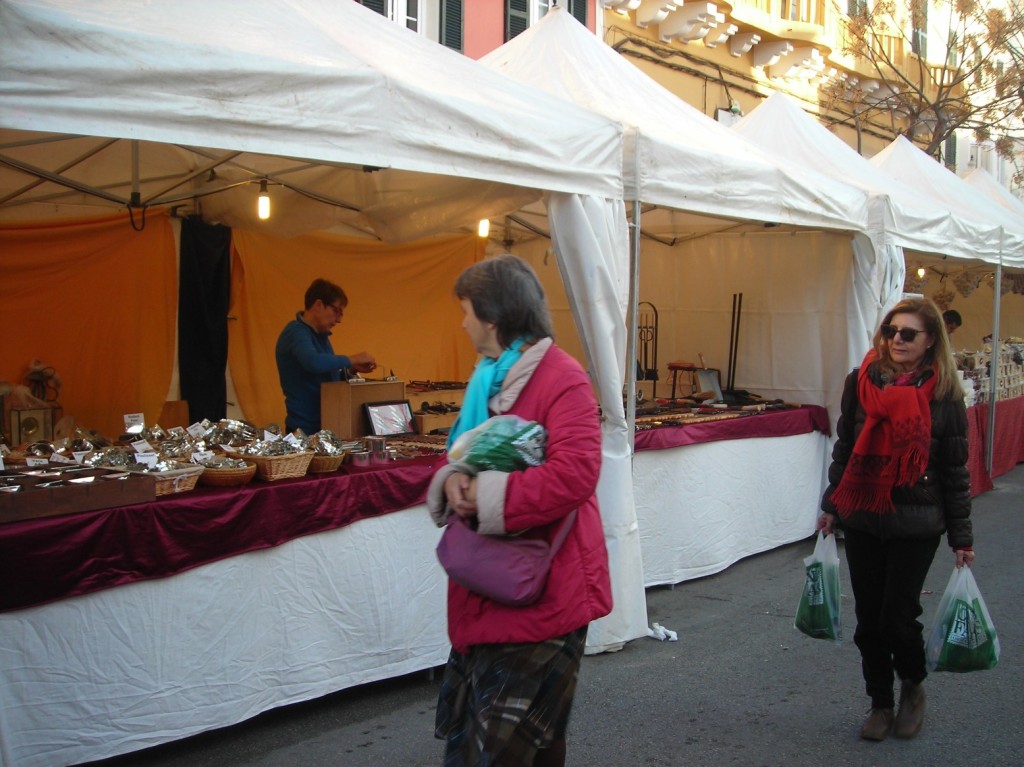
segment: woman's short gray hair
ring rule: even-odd
[[[469,300],[478,319],[496,325],[498,342],[506,349],[517,337],[529,342],[553,336],[552,325],[543,289],[535,272],[527,262],[517,256],[505,253],[470,266],[458,277],[454,288],[457,298]]]

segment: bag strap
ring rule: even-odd
[[[563,544],[577,516],[578,509],[574,509],[570,514],[565,517],[551,545],[548,561],[551,562]]]

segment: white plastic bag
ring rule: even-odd
[[[841,604],[839,577],[839,560],[835,536],[819,534],[813,554],[804,559],[805,573],[804,585],[797,608],[794,626],[803,633],[813,638],[841,641]]]
[[[998,662],[1000,651],[999,639],[986,605],[981,595],[970,566],[954,569],[938,607],[932,630],[926,645],[926,662],[928,671],[966,672],[993,668]]]

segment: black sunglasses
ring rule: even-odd
[[[880,327],[882,337],[887,340],[892,340],[898,334],[903,341],[907,343],[913,343],[919,333],[922,333],[926,331],[910,328],[898,328],[892,325],[886,324]]]

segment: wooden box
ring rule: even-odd
[[[458,415],[457,411],[443,414],[434,414],[414,413],[414,420],[418,434],[428,434],[434,429],[453,426]]]
[[[19,492],[0,492],[0,524],[26,519],[61,515],[155,501],[155,477],[142,474],[122,472],[99,468],[80,468],[70,473],[62,467],[52,464],[48,468],[0,472],[4,485],[16,484],[22,486]],[[39,486],[53,481],[60,481],[60,485],[48,487]]]
[[[325,383],[321,385],[321,428],[328,429],[340,438],[346,440],[357,439],[367,435],[368,429],[362,406],[366,403],[405,400],[405,385],[403,381],[376,381],[368,380],[360,383],[338,382]]]

